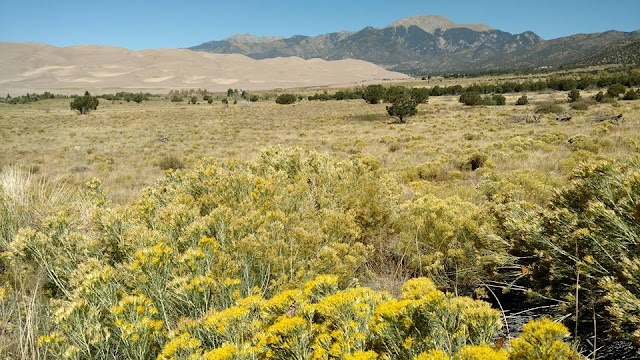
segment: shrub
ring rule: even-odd
[[[589,151],[593,153],[598,153],[602,147],[598,140],[582,134],[577,134],[577,135],[570,137],[567,141],[570,147],[573,151],[584,150]]]
[[[620,84],[617,83],[609,87],[606,94],[613,98],[617,98],[618,96],[622,94],[626,91],[626,87],[624,85]]]
[[[395,101],[391,106],[387,106],[386,109],[389,116],[396,117],[399,123],[404,123],[406,118],[417,114],[417,103],[409,97],[404,97],[395,100]]]
[[[496,270],[502,263],[506,250],[501,243],[491,241],[490,236],[482,230],[488,225],[482,215],[482,211],[475,205],[454,197],[439,199],[429,193],[412,201],[401,208],[400,219],[402,223],[401,239],[397,246],[397,256],[406,260],[407,272],[425,275],[434,280],[438,287],[456,293],[471,294],[482,282],[493,277]]]
[[[164,170],[176,170],[185,168],[185,164],[183,160],[178,157],[174,155],[164,155],[160,160],[158,164],[159,167]]]
[[[600,90],[597,94],[592,97],[593,100],[597,102],[602,102],[604,100],[605,96],[603,92],[601,91]]]
[[[542,114],[548,114],[552,113],[556,114],[560,114],[564,112],[564,108],[560,105],[552,101],[546,101],[536,107],[535,112],[535,113]]]
[[[486,154],[476,152],[470,155],[463,160],[459,166],[460,170],[467,171],[474,171],[484,166],[488,158]]]
[[[136,93],[131,96],[131,100],[132,100],[137,103],[141,103],[144,99],[145,101],[145,96],[141,93]]]
[[[568,94],[568,102],[573,103],[579,101],[581,98],[580,91],[576,89],[572,89]]]
[[[640,99],[640,91],[632,90],[634,89],[629,89],[625,94],[623,98],[623,100],[636,100]]]
[[[79,114],[88,114],[92,110],[96,110],[99,104],[99,100],[95,97],[91,96],[87,90],[84,95],[85,96],[78,97],[73,100],[70,104],[70,109],[78,111]]]
[[[183,98],[179,95],[173,95],[171,99],[171,102],[183,102]]]
[[[465,92],[460,96],[459,101],[460,102],[468,106],[472,106],[481,105],[482,103],[482,98],[479,92]]]
[[[363,94],[363,98],[367,103],[372,104],[378,104],[381,100],[385,98],[386,94],[386,89],[382,85],[376,84],[378,85],[368,85],[365,89]]]
[[[190,99],[190,102],[188,103],[193,104],[197,104],[197,102],[198,98],[196,96],[192,96]]]
[[[520,106],[524,105],[528,105],[529,103],[528,99],[526,95],[523,95],[519,98],[518,98],[515,104],[516,105]]]
[[[410,95],[409,89],[403,86],[391,86],[386,89],[384,96],[384,101],[390,103],[394,103],[402,99],[408,98]]]
[[[640,225],[636,219],[637,207],[636,199],[640,196],[640,164],[636,158],[626,163],[611,161],[591,161],[583,164],[574,172],[568,185],[554,196],[550,207],[546,210],[518,200],[505,198],[507,204],[496,206],[497,221],[503,240],[513,245],[510,252],[519,259],[518,263],[528,269],[525,281],[531,289],[531,294],[560,300],[564,304],[561,309],[568,322],[578,329],[577,336],[596,327],[600,329],[610,327],[619,330],[618,336],[640,341],[640,322],[627,316],[640,302],[640,288],[636,284],[640,274],[640,253],[637,246],[637,239],[640,233]],[[609,316],[598,316],[594,319],[592,314],[603,314],[606,303]]]
[[[505,96],[499,94],[495,94],[491,97],[495,104],[496,105],[501,106],[506,105],[506,100]]]
[[[427,88],[423,88],[419,87],[417,88],[412,88],[410,91],[410,96],[412,100],[419,104],[428,102],[429,92],[430,90]]]
[[[275,102],[278,104],[292,104],[296,102],[297,101],[297,97],[295,95],[291,94],[285,94],[287,93],[283,94],[280,94],[280,95],[276,97]]]
[[[570,107],[575,110],[579,110],[583,111],[588,109],[590,105],[590,101],[582,99],[581,100],[574,102],[571,103]]]
[[[541,320],[533,321],[524,325],[522,335],[518,338],[512,341],[510,353],[510,359],[517,360],[550,360],[559,359],[576,360],[581,359],[581,356],[567,344],[563,340],[569,336],[569,332],[567,328],[561,324],[545,318]]]

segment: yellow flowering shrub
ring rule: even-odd
[[[499,265],[506,260],[500,255],[504,253],[503,245],[491,236],[477,206],[454,197],[443,199],[428,194],[405,204],[402,209],[400,217],[403,225],[398,249],[400,257],[407,259],[407,264],[410,269],[434,280],[439,287],[449,289],[457,293],[468,293],[478,286],[480,279],[491,278]]]
[[[450,360],[451,358],[448,354],[441,350],[430,350],[425,352],[424,352],[419,355],[414,357],[412,360]]]
[[[525,324],[522,335],[511,342],[510,358],[514,360],[528,360],[577,359],[581,357],[569,345],[562,341],[569,333],[566,327],[549,319],[543,319]]]
[[[456,357],[456,360],[509,360],[509,355],[507,351],[495,348],[487,344],[482,344],[480,345],[467,345],[463,347],[460,352]]]
[[[301,149],[268,149],[254,161],[235,161],[224,164],[204,163],[189,171],[167,172],[167,176],[129,204],[111,208],[102,195],[89,216],[64,211],[43,220],[36,229],[21,229],[7,246],[5,260],[25,274],[43,274],[46,280],[43,311],[50,313],[38,342],[44,358],[212,359],[407,359],[469,356],[489,353],[486,347],[501,328],[500,314],[485,303],[443,292],[442,288],[462,292],[474,287],[479,276],[490,274],[497,261],[477,208],[454,199],[443,200],[427,195],[401,203],[396,181],[381,172],[375,163],[360,156],[344,162]],[[410,273],[431,275],[434,281],[419,277],[405,282],[400,297],[359,286],[357,278],[367,280],[373,263],[388,256],[408,261]],[[89,192],[98,191],[95,183]]]
[[[202,352],[201,341],[190,336],[190,334],[185,332],[180,334],[169,341],[165,344],[161,352],[157,355],[157,360],[167,360],[190,359],[197,359],[201,358]]]
[[[377,307],[371,322],[371,326],[378,335],[376,339],[381,352],[392,358],[410,359],[430,350],[440,349],[450,354],[457,353],[464,345],[489,343],[502,326],[499,312],[490,308],[489,304],[464,297],[455,297],[437,290],[431,280],[425,278],[411,279],[403,285],[402,294],[402,300],[391,300],[381,304]]]
[[[150,353],[156,353],[160,350],[159,346],[163,341],[166,329],[165,323],[161,320],[162,316],[149,298],[143,295],[126,295],[111,309],[114,316],[114,324],[119,332],[119,337],[123,343],[123,349],[129,358],[134,359],[140,359],[147,358]]]

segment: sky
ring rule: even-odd
[[[597,1],[593,0],[534,0],[526,1],[484,0],[364,0],[302,0],[186,1],[140,1],[136,0],[80,1],[64,1],[0,0],[0,41],[45,43],[60,47],[78,45],[107,45],[124,47],[134,50],[157,48],[183,48],[214,40],[220,40],[235,34],[246,33],[263,36],[315,35],[344,30],[360,30],[366,26],[383,27],[401,18],[417,15],[440,15],[459,23],[483,23],[510,33],[519,33],[531,30],[546,40],[578,33],[600,32],[610,30],[631,31],[640,30],[640,0]]]

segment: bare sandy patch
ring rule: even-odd
[[[143,82],[148,83],[153,83],[162,82],[173,78],[176,76],[166,76],[162,77],[157,77],[147,78],[143,79]]]
[[[92,76],[101,78],[102,77],[112,77],[119,76],[131,73],[131,71],[127,71],[125,72],[112,73],[106,72],[87,72]]]
[[[217,78],[213,78],[212,77],[211,82],[218,84],[224,85],[228,85],[233,84],[239,81],[238,79],[231,79]]]
[[[206,76],[192,76],[185,79],[184,82],[188,84],[195,84],[200,83],[206,79]]]
[[[21,75],[26,77],[36,75],[53,70],[64,69],[72,69],[76,67],[75,65],[71,65],[69,66],[45,66],[23,72]]]
[[[78,78],[74,79],[66,79],[62,81],[68,82],[79,83],[77,82],[92,83],[98,83],[102,81],[103,80],[92,78]]]

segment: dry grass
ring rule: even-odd
[[[384,105],[366,105],[363,100],[318,102],[303,101],[294,105],[282,106],[270,101],[224,107],[221,103],[193,105],[156,101],[139,104],[102,101],[97,111],[85,116],[73,114],[65,100],[51,100],[25,105],[0,104],[0,168],[15,165],[32,172],[35,178],[57,178],[72,186],[81,186],[92,178],[102,179],[109,199],[119,204],[131,198],[163,175],[162,160],[168,158],[184,162],[187,168],[206,158],[220,161],[252,158],[263,148],[276,145],[303,147],[345,158],[361,153],[370,155],[380,160],[384,168],[395,171],[408,182],[416,179],[406,176],[408,171],[420,165],[441,161],[441,171],[432,181],[421,186],[441,195],[457,194],[472,201],[482,200],[476,188],[487,173],[504,174],[525,170],[543,174],[552,186],[562,180],[581,159],[566,141],[574,135],[583,134],[597,140],[598,148],[588,160],[597,156],[620,157],[635,151],[640,143],[639,128],[640,104],[636,101],[594,105],[585,111],[572,110],[563,105],[574,117],[569,123],[557,123],[552,115],[545,115],[539,123],[513,123],[514,118],[532,111],[540,102],[566,99],[565,92],[529,93],[530,106],[513,106],[520,94],[507,95],[507,107],[465,107],[453,96],[431,97],[428,104],[419,105],[419,114],[404,125],[389,124]],[[473,172],[460,170],[459,163],[474,151],[488,156],[488,168]],[[617,126],[593,122],[597,114],[624,113],[623,123]]]

